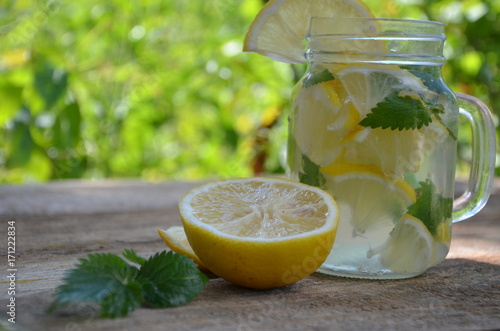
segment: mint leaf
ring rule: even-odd
[[[101,306],[101,316],[106,317],[117,317],[126,315],[137,307],[141,305],[143,299],[141,284],[137,280],[138,269],[129,265],[119,257],[113,254],[89,254],[87,259],[80,259],[80,263],[75,268],[70,270],[63,279],[64,284],[60,285],[54,295],[56,299],[50,310],[66,305],[72,302],[87,302],[96,303]]]
[[[321,83],[329,81],[336,79],[335,78],[331,72],[327,69],[324,70],[318,73],[312,74],[307,75],[303,81],[303,85],[305,88]]]
[[[199,271],[196,264],[185,255],[175,254],[171,251],[154,254],[140,269],[139,275],[144,281],[144,296],[147,302],[156,307],[171,307],[181,305],[194,298],[204,287],[208,280],[206,276]]]
[[[183,304],[195,297],[203,288],[207,281],[207,277],[199,271],[197,265],[191,260],[183,255],[169,251],[156,254],[148,259],[139,256],[132,250],[125,250],[122,255],[130,261],[141,265],[140,269],[131,265],[115,254],[90,254],[72,269],[67,272],[63,279],[63,284],[59,286],[54,294],[55,300],[49,308],[49,313],[70,303],[85,302],[99,304],[101,311],[101,316],[114,318],[125,316],[144,303],[157,307],[171,307]]]
[[[107,290],[110,292],[106,298],[101,301],[101,317],[108,317],[112,318],[126,316],[140,306],[142,302],[142,288],[140,284],[136,282],[131,282],[123,286],[125,288],[114,289],[112,288]]]
[[[398,92],[394,92],[376,105],[371,111],[359,124],[365,127],[380,128],[384,129],[389,128],[393,130],[414,129],[420,129],[423,125],[427,126],[432,120],[431,113],[421,100],[416,99],[409,96],[400,96]]]
[[[326,181],[323,175],[320,171],[320,166],[311,161],[306,155],[302,155],[302,172],[299,172],[299,181],[305,184],[322,188],[325,186]]]
[[[452,217],[453,198],[445,198],[437,192],[435,185],[428,179],[424,182],[420,182],[420,187],[416,189],[417,199],[415,203],[409,207],[407,213],[421,220],[422,222],[433,236],[437,234],[437,228],[440,223]]]
[[[431,68],[427,66],[421,67],[417,69],[413,69],[409,67],[402,67],[407,69],[410,73],[419,78],[426,87],[430,90],[434,92],[438,95],[446,91],[446,86],[440,78],[439,74],[435,72],[436,68]]]
[[[147,260],[145,258],[138,256],[134,250],[130,249],[125,249],[123,253],[122,254],[125,258],[131,262],[135,263],[142,266],[143,265],[145,264]]]

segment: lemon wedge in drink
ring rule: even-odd
[[[292,106],[293,110],[290,120],[290,124],[293,128],[294,136],[297,146],[303,154],[307,155],[312,162],[321,166],[325,166],[332,163],[334,159],[338,158],[341,151],[338,147],[338,143],[344,139],[358,124],[360,120],[358,112],[352,109],[354,104],[348,102],[344,103],[341,99],[342,88],[339,80],[332,80],[305,88],[301,88],[294,92],[298,94]]]
[[[335,202],[331,196],[321,189],[285,179],[265,178],[243,178],[223,180],[208,183],[193,189],[180,199],[179,205],[181,217],[188,240],[196,255],[209,270],[220,277],[240,286],[258,289],[286,286],[310,275],[325,261],[331,249],[337,228],[339,213]]]
[[[389,239],[382,245],[368,251],[367,255],[369,259],[375,255],[380,254],[379,258],[382,265],[386,268],[398,273],[421,273],[436,263],[436,248],[434,240],[431,234],[423,223],[418,219],[405,213],[398,222],[390,235]]]
[[[344,159],[349,162],[373,165],[379,167],[385,173],[393,173],[397,175],[402,175],[406,172],[417,172],[420,168],[423,159],[434,151],[436,147],[448,137],[448,131],[433,115],[432,122],[427,126],[417,129],[409,129],[399,130],[395,129],[367,128],[360,126],[351,132],[343,141]],[[392,68],[385,67],[361,68],[352,66],[341,70],[336,74],[346,92],[348,98],[355,106],[360,118],[364,118],[382,101],[391,94],[399,92],[400,96],[408,96],[423,104],[426,102],[421,98],[437,98],[437,94],[431,91],[423,84],[421,80],[409,72],[398,67]]]
[[[437,227],[436,232],[436,240],[442,243],[449,243],[451,240],[451,226],[450,221],[440,223]]]
[[[391,173],[400,176],[407,172],[418,172],[422,163],[426,156],[430,155],[443,141],[448,135],[446,128],[435,119],[430,124],[419,129],[409,130],[400,130],[363,128],[352,132],[352,135],[343,140],[344,159],[349,162],[374,165],[386,173]]]
[[[301,63],[305,62],[304,51],[304,40],[308,32],[311,17],[374,17],[368,8],[363,2],[356,0],[270,0],[260,11],[252,23],[245,38],[243,50],[249,52],[255,52],[275,60],[290,63]]]
[[[353,236],[361,235],[367,231],[373,231],[384,226],[392,227],[395,220],[399,219],[409,206],[416,201],[415,191],[405,180],[389,177],[378,168],[374,166],[368,165],[344,163],[335,163],[321,169],[326,181],[326,185],[339,205],[341,216],[341,226],[351,225],[354,230]]]
[[[424,90],[426,89],[419,79],[407,72],[408,76],[401,73],[406,72],[397,66],[391,65],[392,69],[383,69],[378,66],[372,65],[371,69],[369,64],[362,67],[352,65],[341,70],[335,75],[341,82],[347,93],[348,97],[355,105],[361,117],[365,117],[376,105],[394,91],[399,90],[403,88],[411,90],[415,89]]]

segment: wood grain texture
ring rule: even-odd
[[[180,223],[176,202],[182,195],[199,183],[173,183],[149,184],[138,182],[105,182],[93,183],[67,182],[36,186],[0,186],[0,217],[2,229],[0,247],[7,248],[5,231],[7,220],[16,220],[17,303],[16,330],[267,330],[403,330],[414,329],[437,330],[484,330],[500,328],[500,183],[496,182],[494,192],[485,208],[472,219],[453,225],[452,247],[447,259],[418,277],[404,280],[359,280],[316,274],[285,288],[262,291],[245,289],[216,278],[211,280],[204,291],[192,302],[184,306],[167,309],[152,309],[140,308],[127,317],[113,320],[97,318],[95,308],[87,304],[76,304],[49,316],[45,311],[52,301],[51,295],[66,270],[89,253],[102,252],[120,253],[124,248],[134,248],[140,255],[148,256],[167,248],[157,234],[157,229]],[[3,274],[0,283],[0,307],[7,307],[7,283]],[[0,255],[2,268],[5,275],[6,253],[3,248]],[[0,321],[7,326],[5,308],[1,308]]]

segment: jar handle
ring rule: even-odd
[[[483,102],[476,98],[462,93],[456,93],[460,108],[459,112],[466,117],[471,127],[472,139],[472,159],[469,178],[465,192],[461,196],[454,200],[453,209],[453,222],[461,221],[471,217],[480,211],[484,206],[489,198],[493,183],[496,153],[495,140],[495,128],[490,110]]]

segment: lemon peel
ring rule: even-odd
[[[271,0],[264,5],[251,24],[245,38],[243,50],[247,52],[255,52],[275,60],[288,63],[302,63],[306,61],[304,54],[304,41],[308,31],[311,17],[374,17],[367,6],[362,2],[357,0]]]
[[[170,249],[175,252],[186,255],[190,258],[197,264],[199,269],[204,272],[209,271],[208,269],[201,261],[193,250],[189,243],[186,235],[184,230],[182,226],[171,226],[166,230],[158,229],[158,233],[159,235]]]

